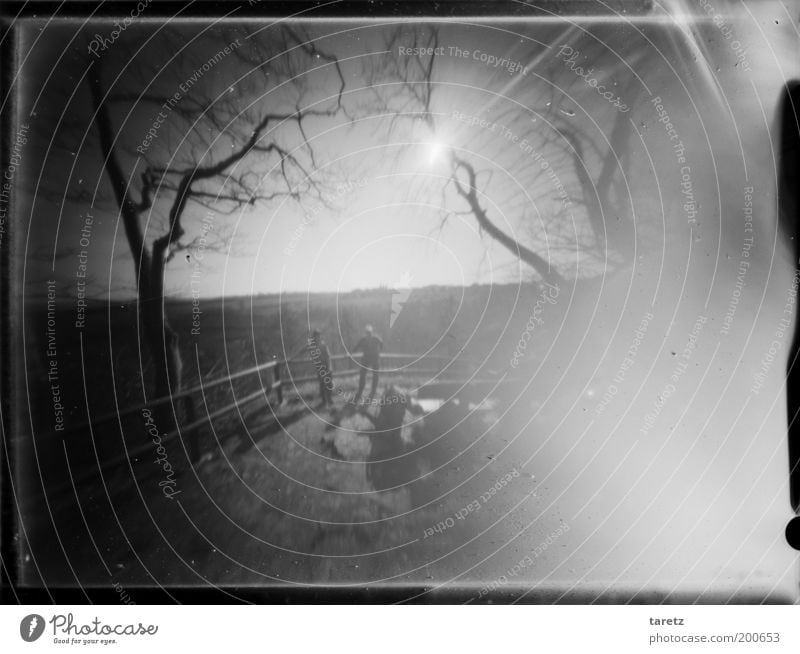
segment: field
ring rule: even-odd
[[[309,328],[321,328],[334,354],[353,346],[366,322],[372,322],[390,352],[425,355],[413,366],[381,379],[378,398],[392,385],[404,392],[408,402],[399,427],[386,426],[380,403],[356,411],[344,401],[355,391],[355,376],[337,377],[333,407],[321,408],[314,382],[291,383],[311,372],[308,364],[291,364],[282,404],[268,390],[273,377],[254,375],[218,385],[192,402],[195,417],[211,416],[202,427],[158,443],[150,415],[137,410],[119,420],[118,411],[154,402],[143,395],[141,379],[149,380],[149,358],[138,354],[135,305],[93,306],[83,333],[70,328],[75,308],[58,306],[54,345],[46,340],[46,309],[41,305],[23,316],[19,344],[26,364],[17,393],[16,441],[20,510],[31,528],[19,534],[21,578],[30,585],[124,587],[132,597],[144,586],[236,586],[281,587],[347,585],[466,589],[477,600],[503,592],[529,592],[548,601],[612,597],[619,587],[642,589],[636,599],[675,598],[676,591],[722,599],[739,597],[756,578],[763,598],[780,592],[787,553],[774,541],[746,537],[751,525],[730,520],[731,511],[710,511],[713,499],[759,516],[759,495],[745,483],[726,489],[696,487],[697,498],[676,513],[671,498],[686,495],[687,479],[717,460],[714,442],[695,438],[687,451],[685,439],[636,438],[636,428],[650,403],[617,400],[598,415],[597,402],[622,362],[641,314],[636,308],[623,316],[628,324],[606,354],[603,348],[621,309],[605,301],[588,328],[592,303],[574,293],[537,308],[537,288],[480,287],[415,289],[390,329],[391,291],[375,291],[337,296],[237,298],[201,301],[199,333],[192,334],[192,302],[169,304],[170,320],[180,336],[186,385],[209,382],[245,368],[302,351]],[[754,452],[750,436],[728,444],[730,480],[749,474],[736,462]],[[66,410],[66,431],[54,431],[53,383]],[[637,366],[626,380],[628,396],[638,393],[645,366]],[[517,367],[510,363],[526,328],[531,344]],[[654,320],[647,342],[654,350],[667,341]],[[440,374],[419,371],[443,364],[435,356],[456,362]],[[174,411],[185,428],[187,410],[180,402]],[[214,412],[236,401],[239,407],[218,415]],[[683,345],[680,333],[666,353]],[[531,314],[543,319],[531,332]],[[114,418],[98,426],[104,412]],[[783,458],[770,464],[782,471]],[[751,575],[751,561],[762,561]],[[83,425],[90,412],[94,426]]]
[[[169,319],[177,334],[182,355],[184,388],[274,360],[304,355],[309,331],[320,328],[333,355],[344,353],[358,342],[368,322],[384,340],[384,352],[440,356],[448,359],[469,358],[494,371],[507,371],[516,345],[528,319],[537,291],[534,287],[498,286],[476,286],[467,288],[431,287],[413,291],[390,329],[392,291],[383,290],[333,294],[219,298],[199,301],[199,318],[193,319],[192,301],[173,301],[166,306]],[[85,329],[74,329],[75,304],[63,301],[56,306],[54,335],[59,377],[62,383],[67,424],[81,424],[100,415],[147,403],[146,389],[153,372],[149,354],[138,347],[137,305],[127,302],[95,303],[87,309]],[[44,301],[30,303],[20,335],[20,346],[26,353],[24,365],[30,384],[19,400],[28,402],[33,409],[49,405],[49,383],[40,383],[50,370],[44,326],[48,320]],[[548,306],[549,315],[530,346],[530,358],[545,350],[558,322],[559,305]],[[33,427],[38,434],[53,431],[52,421],[46,412],[33,411]],[[233,386],[242,393],[259,387],[258,377]],[[291,376],[305,376],[314,371],[309,366],[295,365],[288,370]],[[216,406],[225,398],[212,396],[207,401]]]
[[[484,391],[417,401],[420,387],[432,380],[409,369],[381,380],[379,395],[392,383],[406,393],[415,410],[406,413],[394,453],[386,448],[386,430],[376,429],[381,406],[373,405],[354,413],[344,400],[355,392],[356,377],[337,377],[333,408],[320,410],[315,383],[289,384],[282,404],[266,393],[184,436],[163,443],[170,472],[158,464],[156,449],[98,473],[96,465],[142,447],[150,438],[142,413],[61,435],[48,430],[47,389],[27,396],[45,410],[31,412],[39,434],[25,459],[42,471],[49,490],[30,496],[53,507],[52,521],[31,537],[36,542],[51,537],[53,523],[84,524],[86,528],[60,532],[74,534],[72,543],[63,543],[64,560],[51,560],[39,574],[55,575],[67,559],[85,584],[103,584],[109,576],[128,588],[155,578],[183,585],[207,581],[226,584],[305,583],[431,582],[455,570],[444,554],[477,537],[513,505],[492,493],[492,506],[466,520],[452,517],[513,471],[517,501],[533,491],[532,477],[499,455],[505,440],[497,434],[497,404],[476,407]],[[309,328],[321,328],[334,355],[354,346],[368,321],[383,336],[386,351],[422,355],[415,368],[430,366],[424,357],[433,355],[464,362],[447,368],[445,378],[463,375],[497,379],[513,348],[507,310],[499,310],[533,289],[475,287],[466,289],[430,288],[414,291],[390,329],[391,291],[354,292],[343,297],[334,295],[241,298],[201,301],[198,330],[190,301],[169,304],[170,321],[180,336],[186,387],[298,352],[302,358]],[[148,379],[151,363],[137,348],[135,305],[123,304],[88,309],[86,331],[59,328],[57,339],[59,369],[68,427],[145,402],[140,378]],[[265,379],[256,374],[218,387],[193,399],[194,414],[204,416],[271,383],[271,371]],[[71,324],[72,308],[61,305],[55,320],[58,326]],[[307,363],[289,366],[290,379],[313,373]],[[35,362],[42,345],[28,341],[29,360]],[[41,311],[29,314],[31,323],[46,320]],[[380,451],[390,451],[388,461],[373,461]],[[526,320],[522,310],[510,322]]]

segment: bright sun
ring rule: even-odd
[[[434,166],[446,160],[447,148],[444,142],[440,140],[434,140],[426,143],[427,151],[427,162],[429,166]]]

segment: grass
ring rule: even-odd
[[[498,450],[491,433],[471,448],[486,430],[483,418],[440,414],[404,428],[404,438],[419,450],[395,463],[379,464],[379,474],[410,482],[395,490],[376,491],[366,472],[366,461],[375,442],[369,422],[352,417],[337,421],[331,412],[317,412],[305,402],[317,399],[314,383],[286,389],[284,405],[276,408],[274,395],[260,398],[167,445],[169,461],[176,469],[183,459],[184,447],[208,455],[201,465],[180,475],[176,499],[166,499],[159,484],[165,478],[153,452],[71,488],[68,472],[96,466],[97,461],[151,441],[140,415],[98,429],[49,438],[45,411],[32,411],[38,433],[36,459],[45,479],[61,479],[68,486],[46,497],[52,508],[52,521],[44,521],[29,539],[40,544],[57,542],[55,533],[71,535],[60,547],[83,584],[122,583],[126,588],[157,580],[168,584],[365,583],[383,580],[425,582],[445,576],[446,563],[436,562],[475,533],[485,518],[456,523],[432,541],[424,533],[474,499],[474,489],[459,483],[486,465],[489,453]],[[71,425],[86,420],[85,407],[95,416],[142,402],[142,376],[149,378],[148,357],[137,349],[135,307],[93,308],[84,333],[59,332],[59,363]],[[171,320],[181,335],[186,386],[280,357],[285,346],[305,339],[307,325],[295,303],[288,306],[256,297],[255,305],[225,305],[205,302],[201,335],[188,339],[187,304],[171,304]],[[394,329],[384,337],[388,350],[458,354],[457,346],[433,338],[443,326],[423,318],[455,290],[434,289],[412,295]],[[334,340],[336,326],[325,323],[326,317],[340,320],[343,341],[355,340],[366,318],[382,329],[377,319],[387,299],[379,294],[354,294],[336,316],[335,296],[315,298],[308,321],[325,328],[334,353],[348,343]],[[200,417],[273,381],[270,373],[266,379],[253,376],[217,387],[194,403]],[[344,396],[354,393],[357,376],[337,379],[336,409],[341,411]],[[482,315],[483,306],[468,306],[456,331],[469,329],[469,314]],[[425,379],[394,376],[391,382],[413,389]],[[489,471],[478,484],[478,492],[491,483],[497,471]],[[48,396],[28,395],[33,406],[47,406]],[[65,569],[57,556],[43,568]],[[31,510],[46,498],[31,492]],[[68,311],[58,322],[69,325]],[[379,391],[391,380],[383,375]],[[298,367],[295,376],[311,372]]]

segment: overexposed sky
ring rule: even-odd
[[[511,282],[534,275],[481,230],[447,180],[449,169],[442,153],[452,146],[478,169],[481,205],[496,225],[542,255],[553,254],[567,276],[583,275],[592,264],[602,266],[603,246],[592,251],[584,210],[576,204],[557,221],[553,217],[562,200],[554,179],[543,175],[538,162],[520,146],[524,138],[533,140],[570,195],[577,190],[570,149],[558,137],[548,145],[556,119],[587,132],[603,150],[618,115],[556,55],[562,41],[569,43],[599,82],[624,95],[631,80],[640,96],[628,99],[635,128],[621,193],[628,193],[639,240],[658,226],[662,214],[680,213],[680,196],[669,192],[675,175],[663,131],[646,99],[661,94],[689,147],[695,138],[706,138],[728,119],[728,110],[713,89],[726,74],[739,75],[735,54],[711,23],[695,42],[715,49],[714,61],[707,65],[703,51],[691,52],[689,27],[662,23],[621,26],[536,24],[441,25],[432,105],[436,132],[408,115],[393,124],[368,109],[374,93],[367,70],[381,70],[388,27],[348,23],[332,27],[317,44],[341,57],[347,85],[345,101],[355,119],[352,123],[342,116],[307,122],[307,135],[314,148],[329,209],[315,198],[256,205],[229,215],[191,205],[184,217],[187,241],[209,227],[233,235],[226,253],[195,250],[178,254],[167,267],[167,294],[212,296],[299,291],[340,291],[408,283],[413,286]],[[59,154],[34,136],[24,155],[33,164],[40,155],[49,157],[43,174],[33,165],[25,176],[34,194],[19,205],[36,217],[30,221],[26,281],[34,292],[48,276],[60,279],[68,290],[73,285],[82,224],[89,209],[88,202],[65,199],[64,188],[109,191],[95,149]],[[80,52],[70,61],[56,28],[49,28],[54,58],[28,61],[29,79],[46,79],[47,89],[31,88],[27,104],[35,111],[34,122],[67,122],[89,110]],[[95,208],[88,263],[94,295],[132,296],[133,265],[114,204]],[[121,140],[136,144],[151,122],[154,109],[142,102],[130,114],[113,116]],[[228,60],[204,76],[196,88],[220,90],[250,81]],[[698,149],[693,175],[695,186],[714,188],[719,173]],[[330,71],[302,72],[299,79],[317,95],[331,90]],[[175,195],[167,193],[156,202],[146,237],[152,242]],[[161,147],[165,156],[180,148],[180,139],[163,128],[151,151]],[[591,175],[596,175],[601,154],[586,146],[583,160]],[[781,79],[751,78],[769,94],[777,93]],[[711,196],[701,209],[709,220],[716,220],[720,205]],[[677,220],[665,236],[685,241],[689,230]],[[136,47],[152,28],[139,26],[126,35]],[[290,148],[298,144],[297,137],[279,132],[277,138]],[[513,142],[486,125],[501,125],[514,133]],[[762,49],[748,54],[750,67],[769,54]],[[74,144],[95,142],[92,128]],[[49,195],[41,191],[49,179],[57,185]],[[561,103],[555,116],[549,114],[551,99]],[[709,122],[699,127],[693,114],[698,111]],[[392,47],[413,45],[408,34]],[[467,125],[455,115],[487,123]],[[725,65],[715,82],[712,66]],[[612,229],[617,216],[602,218]],[[64,94],[74,102],[64,109]],[[392,88],[380,89],[392,98]],[[29,43],[38,35],[31,29]]]

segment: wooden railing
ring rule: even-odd
[[[115,412],[108,413],[76,425],[66,428],[66,432],[84,431],[89,428],[117,421],[140,412],[145,409],[151,410],[170,403],[174,406],[178,401],[245,377],[272,371],[272,381],[267,385],[262,384],[258,391],[240,399],[214,412],[215,415],[227,412],[260,396],[267,396],[274,391],[279,405],[284,401],[284,388],[301,384],[318,381],[317,373],[298,377],[291,375],[290,366],[313,365],[312,358],[305,357],[286,360],[277,359],[208,381],[203,381],[192,387]],[[418,355],[389,353],[381,355],[381,376],[409,373],[416,375],[429,374],[433,375],[446,371],[449,367],[468,361],[464,359],[453,359],[439,355],[424,355],[421,359]],[[335,363],[339,361],[355,362],[357,357],[345,354],[331,356],[331,371],[334,378],[360,374],[360,366],[337,371]],[[433,368],[415,368],[407,366],[393,367],[386,367],[384,363],[404,360],[420,360],[428,362],[441,362],[445,365]],[[207,416],[191,424],[181,427],[181,432],[185,432],[208,421]]]
[[[287,360],[277,359],[207,381],[203,381],[189,388],[118,411],[94,417],[82,423],[67,427],[59,436],[77,432],[88,432],[95,441],[97,429],[115,422],[124,433],[124,420],[138,414],[169,405],[175,417],[179,416],[181,401],[197,396],[203,397],[202,404],[206,404],[205,394],[210,390],[229,384],[235,381],[258,375],[260,379],[266,373],[270,378],[266,384],[262,379],[258,388],[210,412],[206,411],[202,417],[180,425],[160,438],[162,443],[172,439],[179,434],[184,435],[210,423],[214,419],[261,398],[269,399],[274,392],[276,401],[275,408],[283,404],[286,388],[317,381],[317,373],[294,376],[291,369],[306,366],[313,366],[313,359],[306,357]],[[471,360],[464,358],[454,359],[439,355],[420,355],[388,353],[381,355],[380,375],[384,377],[402,374],[434,376],[472,364]],[[100,464],[101,470],[107,470],[128,462],[133,462],[153,448],[153,440],[147,440]],[[331,373],[334,378],[341,378],[360,374],[359,365],[337,370],[337,363],[346,362],[355,364],[358,358],[348,354],[331,355]],[[98,471],[94,469],[72,479],[72,483],[79,482]],[[429,367],[415,367],[420,362]]]

